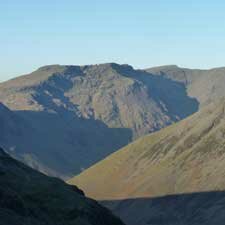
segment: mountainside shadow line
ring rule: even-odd
[[[81,170],[89,167],[95,163],[129,143],[132,138],[132,130],[125,128],[110,128],[100,120],[81,118],[74,113],[69,111],[66,114],[63,108],[58,107],[56,113],[51,113],[47,111],[12,111],[17,119],[14,125],[12,123],[12,129],[5,128],[4,133],[4,140],[0,138],[1,143],[4,148],[8,150],[12,148],[15,150],[10,153],[14,156],[26,157],[25,162],[30,161],[29,165],[33,167],[36,163],[34,162],[40,163],[41,166],[45,166],[50,168],[50,175],[58,175],[63,178],[78,174]],[[53,170],[57,174],[51,173]],[[42,169],[40,168],[34,167],[36,169]]]
[[[119,200],[111,200],[101,201],[100,203],[111,210],[118,216],[128,225],[196,225],[200,225],[204,224],[211,225],[220,225],[224,224],[225,214],[225,191],[210,191],[204,192],[188,193],[158,197],[147,198],[138,198]]]

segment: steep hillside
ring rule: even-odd
[[[208,224],[221,225],[224,223],[225,189],[225,180],[223,179],[225,175],[225,98],[205,107],[197,113],[186,119],[150,135],[141,138],[103,160],[69,181],[70,184],[75,184],[84,190],[88,195],[100,200],[106,200],[101,203],[109,208],[125,222],[130,225],[176,225],[180,224],[185,225],[193,225]]]
[[[144,71],[135,70],[129,65],[107,64],[88,66],[62,66],[56,65],[43,67],[32,73],[0,84],[0,101],[8,107],[16,117],[23,121],[21,126],[28,126],[17,135],[6,127],[1,127],[2,132],[10,141],[0,143],[12,154],[36,169],[51,175],[55,175],[66,178],[78,173],[122,147],[138,137],[166,126],[187,116],[198,110],[198,104],[197,100],[187,95],[185,85],[164,77],[152,75]],[[16,122],[13,129],[18,130]],[[4,120],[5,113],[1,120]]]
[[[204,108],[199,112],[184,120],[153,134],[144,137],[138,140],[108,157],[104,160],[85,171],[69,182],[75,184],[86,191],[87,195],[99,199],[123,199],[162,196],[172,194],[206,191],[221,190],[225,190],[225,180],[223,178],[225,174],[225,110],[225,100],[223,99]]]
[[[30,225],[107,225],[122,225],[123,223],[115,217],[106,209],[102,207],[96,202],[85,197],[82,191],[75,187],[68,185],[56,178],[50,178],[38,172],[11,158],[0,148],[0,225],[7,225],[17,224]]]

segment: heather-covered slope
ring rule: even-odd
[[[204,191],[221,190],[225,190],[225,181],[223,178],[225,174],[225,110],[225,100],[223,99],[204,108],[192,116],[182,121],[168,127],[160,131],[140,139],[111,155],[104,160],[85,171],[69,182],[75,184],[86,191],[87,195],[99,199],[118,199],[137,198],[161,196],[163,195]]]
[[[118,219],[112,215],[110,211],[104,208],[94,201],[85,197],[82,191],[74,186],[67,185],[62,181],[58,179],[48,177],[38,172],[11,158],[0,148],[0,225],[14,225],[18,224],[29,225],[122,225],[123,223]]]
[[[20,118],[22,126],[26,125],[27,129],[22,129],[18,134],[13,132],[6,127],[1,127],[2,132],[9,141],[0,142],[10,153],[35,168],[50,175],[55,175],[66,178],[78,173],[102,159],[127,144],[132,140],[147,133],[160,129],[167,125],[184,118],[199,109],[197,100],[187,95],[185,86],[181,83],[162,77],[152,75],[144,71],[135,70],[129,65],[107,64],[88,66],[62,66],[56,65],[43,67],[32,73],[0,84],[0,101],[8,107],[16,117]],[[18,130],[16,122],[13,129]]]

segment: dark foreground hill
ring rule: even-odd
[[[0,225],[124,225],[121,221],[112,215],[110,211],[103,207],[93,200],[86,198],[81,190],[74,186],[67,185],[62,181],[58,179],[48,177],[38,172],[11,158],[0,148]]]

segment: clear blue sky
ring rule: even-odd
[[[225,66],[225,0],[124,0],[0,0],[0,81],[16,76],[30,72],[43,65],[50,64],[92,64],[108,62],[128,63],[137,68],[142,68],[167,64],[177,64],[181,66],[195,68],[205,68]]]

